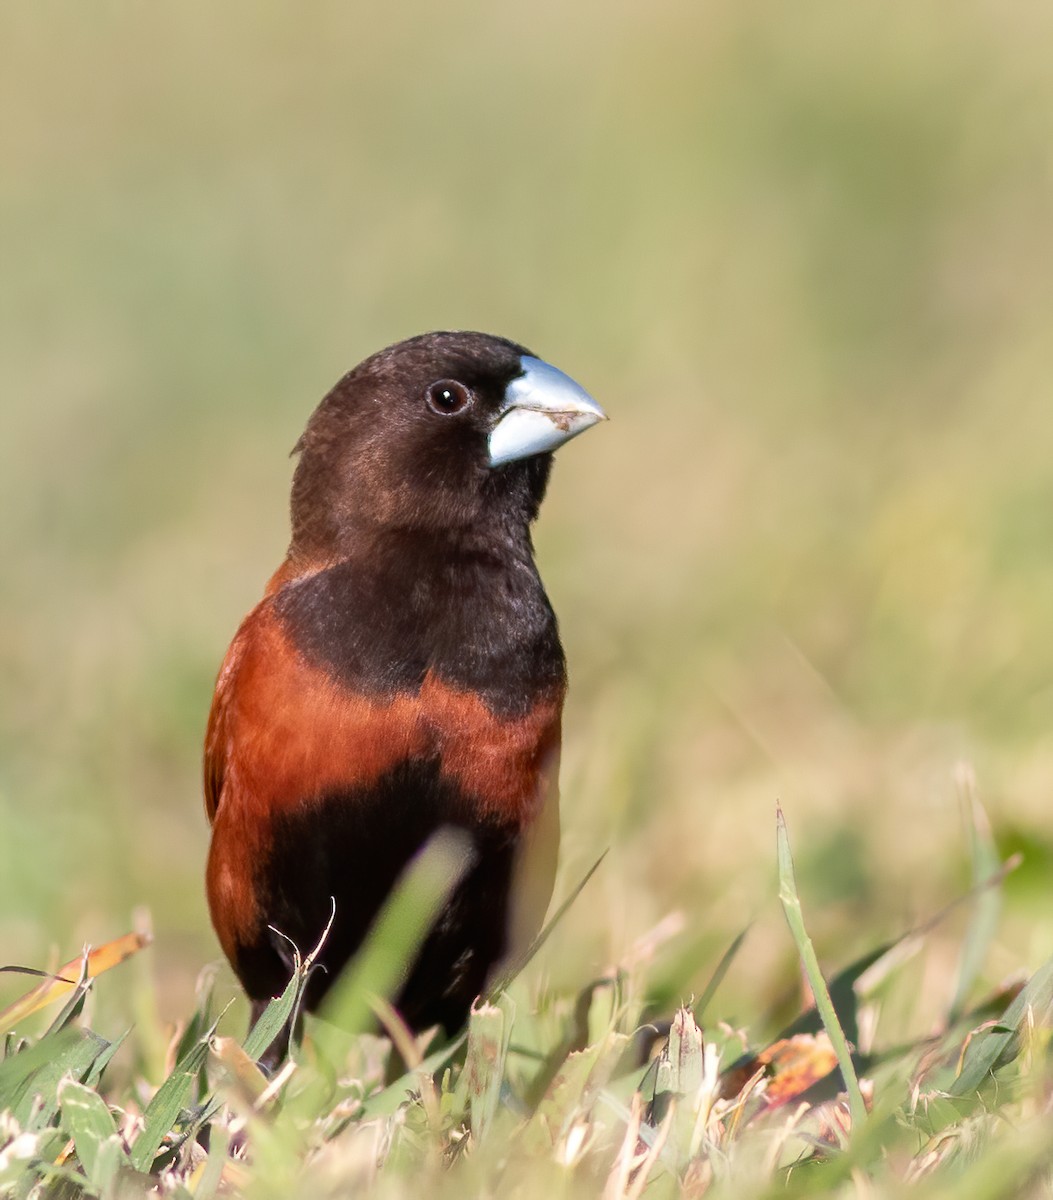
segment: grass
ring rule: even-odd
[[[896,1195],[905,1188],[932,1197],[967,1185],[971,1196],[1046,1195],[1052,1154],[1048,1022],[1053,1012],[1053,961],[1015,986],[977,998],[969,981],[989,933],[984,913],[1007,873],[999,870],[965,897],[974,911],[954,999],[929,1035],[903,1043],[883,1019],[890,994],[903,984],[904,960],[920,951],[939,919],[873,951],[824,982],[802,915],[785,819],[777,821],[780,896],[814,1004],[765,1046],[723,1021],[700,1027],[690,1007],[678,1008],[662,1037],[644,1018],[649,953],[593,982],[576,997],[517,995],[516,982],[475,1006],[466,1036],[435,1049],[413,1039],[380,996],[398,983],[391,965],[413,951],[405,930],[422,930],[458,874],[458,848],[436,843],[401,885],[323,1020],[309,1018],[306,1037],[272,1079],[254,1062],[295,1009],[310,968],[309,959],[245,1040],[219,1036],[212,985],[203,986],[197,1010],[168,1046],[165,1069],[152,1081],[135,1072],[115,1088],[106,1071],[125,1038],[110,1041],[86,1027],[83,1007],[97,978],[144,944],[104,947],[41,983],[0,1020],[7,1029],[49,1004],[65,1003],[43,1033],[31,1039],[9,1031],[0,1068],[0,1189],[16,1197],[132,1197],[161,1189],[172,1196],[319,1197],[361,1190],[380,1196],[491,1194],[648,1196]],[[361,1031],[363,996],[387,1027],[391,1040]],[[978,815],[975,860],[986,866],[991,845]],[[389,1082],[392,1042],[410,1070]],[[704,998],[707,1008],[720,1005],[717,987]]]
[[[1042,965],[1053,955],[1053,83],[1048,68],[1050,12],[1029,0],[83,6],[48,0],[8,8],[0,37],[0,962],[65,972],[81,947],[150,926],[154,944],[92,983],[80,1015],[50,1042],[58,1065],[119,1042],[102,1078],[85,1082],[114,1109],[118,1146],[95,1102],[55,1081],[47,1121],[105,1130],[89,1170],[127,1172],[139,1125],[182,1050],[198,1047],[209,1083],[196,1076],[179,1109],[218,1097],[209,1164],[191,1181],[204,1195],[241,1145],[252,1145],[254,1189],[309,1195],[369,1178],[377,1192],[632,1188],[635,1155],[654,1153],[648,1190],[712,1170],[712,1187],[744,1198],[773,1189],[1022,1191],[1024,1174],[1042,1160]],[[317,1068],[308,1059],[268,1100],[236,1051],[246,1011],[216,949],[202,887],[201,738],[215,670],[242,615],[284,552],[288,454],[312,405],[345,369],[379,346],[427,327],[489,328],[526,343],[587,384],[613,421],[561,452],[536,537],[572,671],[565,725],[560,896],[605,860],[504,1000],[494,997],[474,1041],[474,1104],[457,1055],[407,1108],[354,1107],[386,1077],[379,1046],[349,1046],[345,1080],[361,1084],[315,1114],[282,1119]],[[697,1097],[742,1056],[783,1067],[837,1057],[815,1015],[787,932],[771,814],[787,814],[803,921],[873,1112],[823,1163],[783,1168],[845,1115],[821,1105],[792,1133],[793,1102],[632,1107],[640,1025],[692,1010],[706,1033]],[[952,1095],[970,1029],[1002,1017],[1023,1036],[997,1031],[972,1038],[1018,1052],[973,1099]],[[19,1017],[23,1067],[56,1009]],[[1036,980],[1033,1032],[1008,1010],[1020,980]],[[0,973],[0,1010],[40,982]],[[69,1127],[49,1161],[79,1172]],[[699,1079],[695,1035],[685,1017],[676,1036]]]

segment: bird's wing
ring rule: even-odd
[[[204,749],[203,773],[205,809],[210,823],[214,822],[221,801],[226,770],[229,738],[228,734],[230,702],[245,639],[245,622],[237,634],[228,651],[218,675],[208,721]]]

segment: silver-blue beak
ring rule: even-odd
[[[574,380],[548,363],[530,356],[522,356],[523,374],[511,382],[506,390],[505,403],[488,439],[490,462],[492,467],[553,450],[580,433],[606,418],[604,411]]]

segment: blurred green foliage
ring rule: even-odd
[[[31,962],[121,933],[139,903],[153,910],[164,1012],[185,1012],[196,971],[216,955],[199,882],[208,837],[199,794],[199,747],[214,674],[233,629],[284,552],[289,451],[313,405],[344,370],[381,345],[426,328],[475,327],[516,337],[578,378],[608,407],[613,422],[562,453],[538,533],[539,557],[563,626],[572,672],[564,777],[566,885],[610,843],[612,854],[541,958],[540,975],[577,986],[673,908],[685,909],[698,964],[678,985],[698,989],[748,913],[760,923],[726,983],[726,1007],[742,1009],[786,986],[795,969],[774,899],[774,804],[780,797],[800,843],[800,883],[820,957],[842,962],[944,900],[969,877],[954,764],[972,761],[999,837],[1051,857],[1047,796],[1053,786],[1053,338],[1053,78],[1047,65],[1053,14],[1039,3],[740,2],[344,5],[38,2],[0,17],[0,707],[0,961]],[[1012,886],[990,975],[1037,963],[1053,946],[1044,890]]]

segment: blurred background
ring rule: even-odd
[[[423,329],[473,327],[517,338],[583,382],[613,420],[561,453],[537,535],[540,564],[561,620],[572,671],[564,772],[564,892],[608,845],[609,857],[532,972],[558,988],[579,988],[673,911],[685,930],[662,950],[654,978],[673,997],[700,990],[728,941],[751,919],[755,925],[720,994],[719,1015],[756,1025],[794,984],[795,955],[775,899],[774,809],[780,799],[790,822],[806,916],[826,967],[835,968],[931,912],[969,886],[969,836],[961,808],[971,771],[1004,853],[1021,850],[986,979],[1034,966],[1053,951],[1053,404],[1053,137],[1052,10],[1024,0],[910,4],[675,0],[357,5],[58,4],[7,7],[0,39],[0,963],[44,964],[127,930],[138,905],[150,909],[158,941],[148,960],[163,1016],[186,1015],[198,970],[218,957],[201,890],[207,831],[200,794],[200,747],[214,676],[231,635],[285,552],[290,451],[312,407],[343,372],[376,348]],[[939,934],[919,971],[918,995],[946,1003],[962,917]],[[117,975],[98,1001],[121,1008]]]

